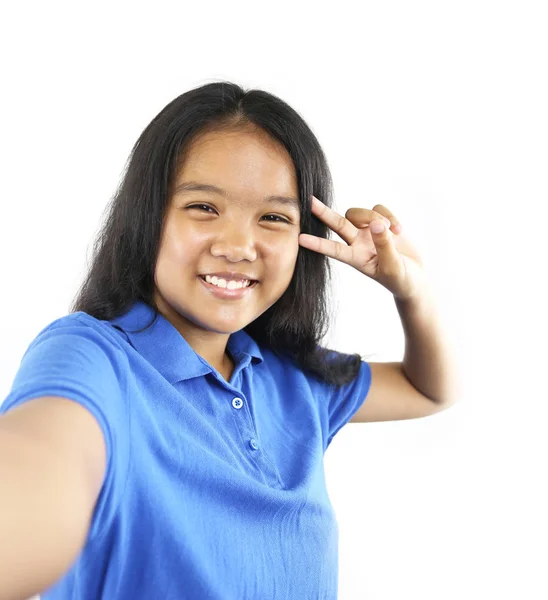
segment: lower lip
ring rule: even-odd
[[[244,288],[229,290],[231,289],[217,287],[212,284],[210,284],[200,277],[198,277],[205,287],[211,293],[216,297],[223,299],[238,299],[242,298],[245,294],[251,290],[256,286],[258,282],[255,282],[249,286]]]

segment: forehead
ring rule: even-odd
[[[278,142],[261,130],[247,131],[237,131],[210,132],[198,136],[189,146],[180,159],[176,179],[181,182],[183,179],[204,180],[222,187],[237,186],[239,192],[248,187],[251,193],[255,187],[260,187],[264,194],[264,187],[268,186],[268,191],[281,194],[288,192],[295,194],[297,190],[297,178],[294,164],[287,150]]]

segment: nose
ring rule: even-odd
[[[252,261],[256,260],[257,254],[252,234],[241,223],[223,227],[223,230],[219,232],[211,247],[211,252],[214,257],[224,257],[231,262],[238,262],[242,260],[247,260]]]

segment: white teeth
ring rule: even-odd
[[[250,280],[238,281],[231,280],[227,282],[227,280],[213,276],[206,275],[205,279],[207,282],[217,286],[217,287],[229,289],[240,289],[244,287],[248,287],[251,283]]]

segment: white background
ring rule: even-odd
[[[326,455],[328,486],[340,527],[340,600],[483,600],[487,598],[548,598],[547,565],[546,420],[546,301],[542,291],[547,272],[545,223],[548,181],[548,22],[541,2],[432,1],[356,3],[256,2],[109,2],[92,3],[15,2],[1,14],[2,93],[0,97],[1,208],[0,241],[1,274],[0,399],[6,397],[24,351],[43,326],[65,314],[81,280],[102,211],[113,194],[132,145],[148,122],[172,99],[191,88],[222,79],[272,92],[297,109],[318,136],[332,169],[337,211],[342,215],[352,206],[371,208],[379,202],[393,211],[425,260],[448,334],[457,352],[465,389],[460,402],[449,410],[420,420],[347,425],[336,437]],[[348,266],[335,262],[335,316],[327,342],[341,351],[373,354],[372,361],[401,361],[405,342],[392,297],[386,290]]]

